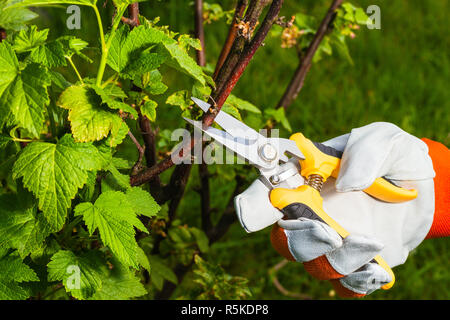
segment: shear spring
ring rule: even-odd
[[[307,179],[307,180],[306,184],[312,187],[318,191],[320,192],[322,188],[324,182],[322,176],[315,174],[311,174]]]

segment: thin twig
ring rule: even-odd
[[[139,142],[132,133],[130,130],[127,134],[136,146],[137,149],[139,154],[138,159],[132,168],[131,173],[133,175],[138,173],[142,168],[142,162],[146,147],[145,146],[141,146]]]
[[[208,167],[206,163],[202,162],[199,166],[199,172],[201,188],[200,187],[201,207],[201,216],[202,230],[207,233],[212,227],[211,217],[210,198],[210,191],[209,176]]]
[[[200,40],[202,50],[197,50],[197,63],[201,66],[205,66],[206,64],[205,45],[204,35],[203,16],[203,0],[195,0],[195,5],[194,3],[195,9],[194,13],[195,27],[195,37]]]
[[[276,275],[277,272],[288,264],[289,260],[283,259],[268,271],[269,275],[272,280],[272,282],[279,292],[286,296],[298,299],[305,300],[310,300],[313,298],[305,294],[298,293],[292,292],[286,289],[279,281]]]
[[[295,100],[303,86],[307,74],[311,67],[313,58],[321,42],[331,26],[335,16],[336,11],[343,1],[344,0],[334,0],[328,10],[308,48],[302,58],[286,90],[278,103],[277,108],[282,107],[286,109]]]

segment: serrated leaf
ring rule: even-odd
[[[119,120],[121,121],[114,122],[112,127],[110,136],[106,139],[105,144],[111,147],[114,147],[122,143],[129,131],[129,128],[125,121]]]
[[[43,126],[45,106],[49,103],[47,88],[50,84],[50,80],[44,67],[36,64],[28,64],[23,71],[19,70],[18,60],[9,44],[3,41],[0,45],[0,110],[2,110],[0,117],[0,126],[10,114],[14,115],[15,121],[22,127],[26,129],[35,137],[39,137],[40,132]]]
[[[150,26],[141,25],[128,32],[129,28],[126,26],[119,28],[114,36],[108,57],[108,63],[111,68],[120,73],[125,72],[127,68],[140,59],[141,56],[148,54],[143,52],[153,46],[157,46],[155,55],[144,59],[151,60],[150,66],[153,67],[157,65],[154,61],[160,62],[164,60],[167,55],[171,58],[165,62],[169,65],[189,75],[204,85],[206,84],[205,76],[202,69],[180,44],[161,30]],[[146,70],[149,71],[150,67],[146,67]]]
[[[68,65],[67,64],[65,56],[65,51],[63,45],[58,41],[54,41],[44,44],[40,45],[32,50],[30,54],[27,58],[27,60],[37,63],[41,64],[49,68],[64,66]]]
[[[113,89],[110,85],[106,90],[102,88],[95,85],[89,85],[96,93],[101,98],[102,102],[102,103],[106,104],[109,108],[119,110],[130,113],[136,120],[138,116],[138,115],[136,110],[134,108],[127,104],[121,101],[116,100],[116,98],[114,95],[110,94],[108,90],[110,90],[113,94],[117,94],[119,90]]]
[[[156,112],[157,104],[155,101],[151,100],[147,101],[141,107],[141,113],[145,116],[151,121],[154,122],[156,119]]]
[[[115,180],[122,190],[127,190],[125,189],[131,188],[130,181],[130,177],[127,175],[120,173],[120,171],[111,163],[110,165],[105,168],[111,173]]]
[[[12,48],[17,52],[23,52],[30,51],[35,48],[41,45],[45,44],[48,35],[49,29],[45,29],[40,31],[38,31],[36,26],[32,25],[30,28],[22,30],[15,36]]]
[[[128,26],[121,26],[116,32],[112,41],[107,61],[109,66],[116,71],[120,73],[123,72],[128,65],[138,59],[142,52],[151,46],[162,42],[167,39],[171,39],[163,32],[153,28],[148,29],[143,26],[136,27],[131,32]]]
[[[167,64],[184,73],[192,77],[198,81],[203,85],[207,84],[205,78],[202,68],[197,64],[195,60],[191,58],[187,52],[182,48],[180,47],[176,41],[168,41],[163,42],[163,45],[170,55],[172,59],[167,61]]]
[[[77,256],[73,252],[65,250],[60,250],[52,256],[51,260],[47,265],[49,281],[62,281],[66,291],[71,293],[75,298],[82,299],[86,299],[93,295],[102,285],[102,280],[101,275],[98,270],[102,265],[102,261],[97,251],[89,251],[81,255]]]
[[[126,75],[128,77],[132,79],[137,76],[139,76],[147,72],[154,70],[160,66],[167,58],[166,56],[159,53],[143,53],[139,58],[129,63],[122,72],[122,75]]]
[[[55,230],[60,230],[64,223],[66,217],[67,211],[71,204],[71,201],[75,196],[77,192],[87,181],[87,171],[101,169],[104,164],[100,157],[97,149],[91,144],[81,144],[75,143],[69,135],[66,135],[56,144],[44,142],[35,142],[31,143],[24,149],[15,163],[13,169],[13,179],[23,177],[23,185],[34,194],[39,199],[38,206],[42,211],[47,221]]]
[[[148,293],[138,278],[128,268],[117,262],[113,261],[113,266],[111,270],[104,270],[102,273],[102,286],[89,300],[125,300],[142,296]]]
[[[126,196],[129,202],[132,206],[136,214],[140,214],[149,217],[153,217],[158,213],[161,208],[156,202],[150,194],[150,193],[138,187],[132,187],[126,191]]]
[[[109,247],[119,260],[126,265],[138,268],[137,253],[137,244],[134,237],[135,233],[134,226],[143,231],[147,232],[145,227],[136,216],[134,209],[128,201],[126,196],[123,192],[108,191],[101,194],[94,204],[88,203],[81,203],[75,207],[75,216],[82,215],[91,235],[97,228],[104,244]]]
[[[3,257],[0,261],[0,281],[11,281],[18,282],[39,281],[39,279],[34,271],[27,265],[22,261],[20,257],[10,255],[10,256]]]
[[[0,260],[0,300],[22,300],[27,299],[30,294],[18,283],[40,281],[35,272],[18,257],[13,255],[3,256]]]
[[[166,103],[171,105],[178,106],[183,111],[187,110],[191,104],[192,103],[189,96],[189,92],[186,90],[182,90],[174,93],[167,98]]]
[[[178,281],[177,277],[175,274],[165,263],[162,259],[157,256],[153,255],[148,257],[151,266],[151,270],[150,274],[152,282],[159,291],[162,287],[164,280],[167,280],[177,285]]]
[[[24,300],[28,298],[30,296],[28,292],[17,283],[13,282],[4,282],[0,281],[0,300]]]
[[[5,194],[0,196],[0,247],[5,246],[17,249],[20,256],[24,258],[31,252],[40,248],[43,242],[52,230],[50,225],[46,221],[41,214],[37,215],[34,207],[28,207],[23,206],[23,199],[19,200],[18,196],[10,194]]]
[[[159,95],[164,93],[168,88],[162,81],[162,77],[161,73],[157,70],[153,70],[147,73],[146,73],[139,77],[136,77],[133,81],[136,85],[144,90],[147,94],[152,95]]]
[[[107,108],[102,107],[101,97],[96,94],[95,90],[85,85],[78,85],[67,88],[61,95],[57,103],[58,106],[69,110],[69,118],[71,125],[73,135],[76,141],[86,142],[99,140],[107,136],[114,126],[119,127],[122,122],[121,118],[116,114]]]
[[[147,256],[142,248],[138,246],[137,248],[138,258],[139,263],[143,268],[149,272],[151,271],[150,263]]]

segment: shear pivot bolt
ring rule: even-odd
[[[263,159],[268,162],[270,162],[274,161],[277,157],[277,151],[274,146],[273,147],[270,143],[266,143],[259,148],[259,154],[261,157]]]

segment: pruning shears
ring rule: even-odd
[[[340,225],[326,213],[323,207],[323,200],[320,193],[323,184],[330,176],[336,178],[338,177],[342,152],[320,143],[309,140],[301,133],[293,134],[289,139],[266,137],[237,119],[223,111],[218,111],[214,121],[225,131],[210,127],[203,126],[201,122],[185,118],[184,119],[213,139],[240,157],[245,159],[259,170],[264,183],[270,187],[270,201],[274,207],[278,209],[289,219],[296,219],[300,217],[305,217],[318,220],[325,223],[335,230],[343,239],[350,234]],[[394,203],[408,201],[417,198],[417,190],[398,187],[383,177],[379,177],[364,192],[379,200]],[[305,184],[293,189],[276,187],[282,182],[298,172],[287,170],[281,165],[293,159],[299,163],[301,176],[305,179]],[[394,273],[386,262],[381,256],[377,255],[372,259],[390,274],[392,281],[381,288],[385,289],[391,288],[395,281]],[[192,101],[205,112],[212,108],[210,104],[193,97]]]

